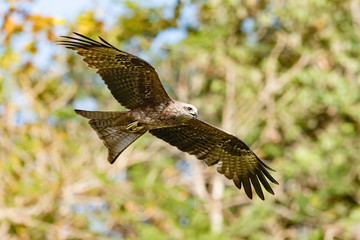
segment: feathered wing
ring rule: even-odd
[[[118,49],[99,37],[102,42],[98,42],[80,34],[74,33],[80,37],[76,38],[67,36],[62,36],[67,40],[57,41],[57,43],[75,51],[84,58],[83,60],[87,63],[89,67],[97,69],[99,74],[117,101],[125,107],[129,109],[134,109],[139,107],[148,105],[155,106],[161,104],[168,104],[171,100],[162,85],[155,69],[148,63],[142,59]]]
[[[148,131],[153,135],[165,141],[183,151],[196,156],[199,160],[204,160],[208,166],[218,164],[217,171],[225,175],[228,179],[232,179],[234,183],[240,190],[242,185],[248,197],[252,198],[252,185],[260,198],[264,200],[264,196],[262,191],[261,184],[269,193],[274,194],[272,189],[268,183],[267,179],[276,184],[278,184],[276,180],[271,176],[267,169],[272,170],[253,153],[246,144],[236,137],[206,123],[197,119],[193,119],[186,124],[174,127],[155,129]]]

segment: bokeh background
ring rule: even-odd
[[[211,0],[191,1],[161,0],[139,1],[112,0],[100,1],[61,0],[0,1],[0,235],[2,239],[360,239],[360,18],[360,0],[291,0]],[[281,185],[274,186],[275,196],[267,194],[265,202],[258,199],[250,200],[229,181],[205,164],[148,134],[144,136],[123,153],[113,166],[107,163],[107,150],[84,119],[74,114],[73,108],[92,110],[122,110],[93,69],[86,68],[80,57],[53,42],[61,35],[70,35],[74,31],[95,38],[100,35],[119,48],[144,58],[156,67],[166,89],[172,97],[196,105],[200,112],[200,118],[235,134],[244,141],[277,172],[272,173]]]

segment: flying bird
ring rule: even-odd
[[[204,160],[208,166],[217,165],[217,171],[233,181],[237,189],[243,187],[247,196],[252,200],[252,185],[259,197],[264,201],[264,196],[261,185],[270,193],[274,193],[268,181],[278,184],[268,171],[272,169],[259,159],[256,155],[245,143],[235,136],[205,122],[198,119],[198,109],[193,105],[174,100],[167,94],[154,67],[144,60],[138,57],[118,49],[99,36],[100,41],[96,41],[78,33],[74,33],[78,37],[62,36],[63,40],[57,42],[57,43],[75,51],[82,56],[88,67],[96,69],[116,100],[129,111],[96,111],[74,110],[77,114],[89,119],[89,124],[93,128],[108,150],[108,161],[112,164],[125,149],[145,133],[148,132],[183,151],[196,156],[199,160]]]

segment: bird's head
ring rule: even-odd
[[[181,110],[180,110],[182,114],[185,118],[194,119],[196,119],[198,115],[198,111],[196,107],[190,104],[182,103]]]

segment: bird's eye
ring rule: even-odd
[[[187,110],[190,111],[193,109],[190,107],[188,107]]]

